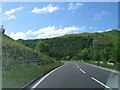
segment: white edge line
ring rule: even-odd
[[[33,86],[32,87],[32,88],[36,88],[40,83],[52,73],[58,69],[64,66],[66,63],[65,64],[53,70],[47,74],[41,79]]]
[[[85,74],[87,72],[84,71],[80,68],[81,71]]]
[[[99,81],[93,77],[91,77],[92,79],[105,87],[111,89],[109,90],[113,90],[111,88]]]

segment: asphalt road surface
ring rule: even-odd
[[[118,83],[119,79],[120,74],[99,68],[85,63],[77,62],[66,62],[65,64],[60,67],[57,68],[46,75],[36,82],[32,87],[33,88],[107,88],[107,90],[112,90],[112,88],[117,88],[119,87]]]

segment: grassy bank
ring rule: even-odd
[[[19,66],[14,68],[14,69],[7,71],[3,71],[3,88],[15,88],[22,87],[22,86],[30,81],[44,72],[45,72],[49,70],[58,66],[62,65],[62,63],[54,63],[46,65],[38,65],[35,63],[31,63],[27,64],[23,64]]]
[[[114,69],[120,71],[120,67],[114,65],[110,65],[106,63],[102,63],[98,62],[94,63],[96,62],[87,61],[84,61],[84,62],[95,65],[107,68]]]

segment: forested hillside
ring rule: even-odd
[[[115,63],[120,61],[119,57],[120,55],[119,50],[120,44],[119,46],[120,40],[118,40],[118,36],[120,35],[120,31],[116,30],[112,30],[110,31],[109,31],[101,33],[88,33],[74,34],[70,34],[58,37],[45,39],[26,40],[18,40],[18,42],[19,42],[26,46],[34,49],[37,43],[41,41],[47,44],[48,44],[49,50],[49,51],[48,55],[55,58],[57,60],[89,60],[100,61],[107,62],[105,61],[113,62]]]

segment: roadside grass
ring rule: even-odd
[[[89,61],[85,61],[83,62],[87,63],[99,66],[107,68],[114,69],[120,71],[120,67],[118,66],[112,65],[106,64],[108,63],[103,63],[97,62],[97,63]]]
[[[3,82],[2,80],[3,86],[3,88],[17,88],[21,87],[36,77],[45,72],[49,70],[58,66],[64,65],[62,64],[64,63],[60,63],[54,62],[56,63],[52,63],[47,65],[37,65],[36,63],[32,63],[26,64],[28,63],[24,64],[26,63],[19,65],[13,69],[9,70],[5,70],[2,72],[3,78],[2,77]]]

